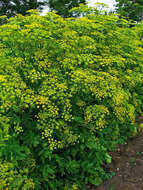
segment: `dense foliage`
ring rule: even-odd
[[[86,3],[86,0],[50,0],[0,0],[0,16],[6,15],[8,17],[14,16],[17,14],[19,14],[26,15],[27,11],[31,9],[37,9],[41,11],[48,6],[49,6],[49,9],[53,11],[53,10],[57,12],[57,14],[61,15],[63,17],[69,17],[73,16],[72,12],[69,12],[69,10],[75,7],[78,7],[80,3]]]
[[[48,1],[49,7],[51,10],[55,10],[57,13],[58,14],[62,16],[63,17],[71,17],[74,15],[70,12],[69,11],[69,10],[75,7],[78,7],[81,3],[84,4],[86,3],[86,0],[55,0],[57,1],[53,0],[50,0]]]
[[[0,0],[0,16],[5,15],[7,15],[9,17],[13,16],[17,14],[20,14],[25,15],[27,10],[33,9],[37,9],[42,10],[43,7],[42,6],[46,4],[46,0],[37,0],[39,1],[35,0]]]
[[[78,18],[71,18],[65,19],[53,13],[49,13],[45,16],[39,16],[37,12],[31,10],[29,16],[18,15],[14,18],[10,18],[7,23],[0,26],[0,189],[3,190],[63,190],[76,190],[85,188],[85,184],[89,183],[99,185],[104,179],[108,179],[112,174],[104,171],[104,164],[112,162],[108,152],[114,149],[115,144],[125,142],[129,136],[135,135],[138,127],[135,123],[135,117],[142,113],[143,99],[142,89],[143,83],[143,39],[143,25],[141,24],[134,28],[130,29],[126,20],[119,19],[116,15],[98,15],[90,11],[86,6],[82,8],[88,12],[84,17]]]
[[[117,13],[118,13],[123,16],[129,19],[131,19],[135,21],[139,21],[143,20],[143,0],[133,0],[135,1],[131,0],[116,0],[117,4],[116,5],[116,9]]]

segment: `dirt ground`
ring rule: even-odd
[[[117,147],[115,152],[109,153],[112,157],[112,163],[106,167],[107,170],[115,172],[115,175],[109,181],[105,181],[103,184],[98,187],[94,186],[86,189],[91,190],[143,190],[143,132],[142,130],[136,137],[129,139],[126,145],[118,146]]]

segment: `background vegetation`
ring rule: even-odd
[[[53,10],[57,12],[57,14],[58,14],[64,17],[69,17],[73,16],[71,12],[69,12],[69,10],[75,7],[78,7],[80,3],[86,3],[86,0],[50,0],[0,0],[0,16],[5,15],[6,15],[9,17],[14,16],[17,14],[19,14],[26,15],[28,10],[33,9],[37,9],[42,12],[43,8],[44,10],[46,6],[48,6],[47,9]]]
[[[133,0],[135,1],[129,0],[128,1],[122,0],[116,0],[117,4],[116,5],[116,12],[120,14],[122,16],[126,17],[127,19],[131,19],[138,22],[142,20],[143,20],[143,0]]]

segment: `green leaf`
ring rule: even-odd
[[[107,164],[110,164],[111,162],[111,157],[107,152],[106,155],[106,160]]]
[[[103,181],[102,180],[100,177],[96,177],[94,184],[98,186],[101,184],[102,184]]]

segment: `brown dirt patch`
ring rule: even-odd
[[[109,181],[105,181],[103,184],[98,187],[93,186],[89,188],[86,189],[89,190],[143,190],[143,131],[142,130],[136,137],[129,139],[129,140],[126,145],[118,145],[115,151],[116,152],[111,152],[110,154],[112,157],[112,162],[110,165],[106,166],[107,170],[115,172],[115,175]]]

